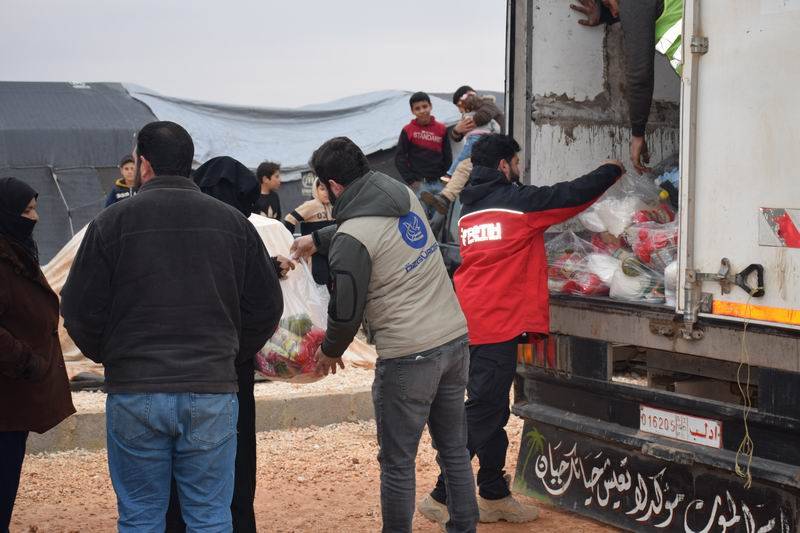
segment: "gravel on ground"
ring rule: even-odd
[[[256,499],[256,516],[260,531],[285,533],[302,532],[372,532],[380,530],[379,472],[374,422],[341,423],[324,427],[258,433],[258,485]],[[116,530],[116,501],[108,474],[106,452],[71,451],[49,454],[30,455],[26,459],[11,528],[12,533],[37,533],[110,532]],[[534,531],[581,533],[597,533],[615,530],[587,519],[539,503],[542,515],[536,524],[480,524],[479,532],[518,533]],[[417,463],[417,501],[430,489],[439,470],[426,432],[420,445]],[[508,428],[511,445],[508,457],[508,469],[513,473],[522,427],[522,421],[513,416]],[[414,523],[414,532],[439,532],[437,526],[416,513]]]

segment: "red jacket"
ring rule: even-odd
[[[447,127],[431,116],[431,122],[425,126],[420,126],[415,118],[401,130],[395,157],[395,164],[398,171],[407,184],[411,184],[416,181],[437,180],[446,173],[452,162],[452,153],[450,143],[447,137]]]
[[[460,195],[464,206],[459,224],[460,249],[463,262],[454,276],[455,289],[468,323],[470,344],[489,344],[509,341],[523,333],[549,333],[549,296],[547,282],[547,262],[544,244],[544,233],[548,227],[571,218],[587,208],[609,188],[622,175],[618,166],[607,164],[578,179],[546,187],[520,186],[510,183],[499,171],[484,167],[474,167],[468,185]]]

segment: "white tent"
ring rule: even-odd
[[[331,102],[289,109],[247,107],[181,99],[162,95],[148,89],[132,85],[125,85],[130,95],[147,105],[158,119],[177,122],[186,128],[194,139],[196,160],[199,164],[215,156],[229,155],[252,169],[265,159],[272,158],[281,162],[284,182],[301,179],[301,173],[308,170],[308,160],[315,149],[331,137],[348,136],[368,155],[395,147],[402,127],[412,118],[409,106],[409,91],[382,91],[353,96]],[[435,96],[431,96],[435,117],[449,126],[460,120],[460,113],[454,104]]]

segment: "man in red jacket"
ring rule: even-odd
[[[469,184],[461,194],[463,209],[459,224],[460,248],[463,261],[454,278],[456,293],[467,320],[470,345],[470,365],[466,407],[468,426],[468,450],[479,458],[480,468],[477,476],[481,522],[524,522],[534,520],[538,515],[536,508],[524,505],[512,498],[504,470],[508,441],[505,428],[510,415],[509,396],[515,374],[518,338],[522,333],[545,334],[549,333],[549,302],[544,234],[548,227],[565,221],[586,209],[620,178],[625,171],[620,161],[606,161],[594,171],[575,180],[542,187],[519,184],[519,145],[509,136],[491,133],[475,143],[472,155],[473,168]],[[445,479],[440,475],[436,488],[419,505],[420,512],[429,519],[441,522],[447,518]]]

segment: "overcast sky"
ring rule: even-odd
[[[464,82],[484,90],[502,90],[504,81],[505,2],[498,0],[306,0],[285,1],[269,0],[4,0],[0,22],[0,76],[2,80],[37,81],[133,82],[172,96],[259,106],[297,106],[375,90],[397,89],[451,92]]]

